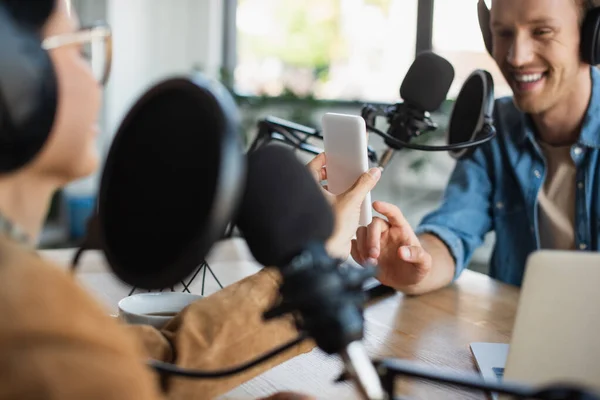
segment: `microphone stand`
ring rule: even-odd
[[[377,129],[374,129],[377,117],[385,117],[389,126],[387,132],[388,135],[403,142],[408,142],[414,137],[416,137],[426,132],[434,131],[439,127],[431,118],[430,114],[426,111],[422,111],[411,107],[405,103],[398,103],[393,105],[380,106],[366,105],[361,109],[361,115],[366,123],[367,129],[373,132],[378,133]],[[380,159],[379,166],[385,169],[393,157],[396,151],[402,150],[402,147],[384,137],[384,142],[388,147]]]
[[[362,288],[365,281],[375,275],[375,269],[340,268],[341,260],[331,259],[321,243],[311,243],[301,253],[280,269],[283,280],[279,289],[280,301],[264,314],[265,321],[290,313],[294,316],[297,329],[315,340],[318,347],[327,353],[340,355],[346,369],[345,375],[354,382],[358,390],[365,399],[384,400],[386,397],[376,370],[369,358],[362,343],[364,323],[363,312],[367,296]]]
[[[101,239],[100,232],[100,224],[98,212],[96,210],[89,218],[86,225],[86,234],[78,247],[71,260],[70,269],[72,273],[75,273],[79,265],[79,263],[84,252],[88,250],[104,250],[104,244]],[[183,280],[180,281],[183,292],[191,293],[189,287],[196,278],[199,272],[203,270],[201,293],[204,296],[205,287],[206,271],[208,270],[217,284],[222,290],[223,286],[205,259],[195,270],[195,271],[187,283]],[[132,286],[127,296],[133,295],[137,288]],[[175,291],[174,287],[170,287],[171,291]]]

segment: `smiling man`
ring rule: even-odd
[[[375,218],[369,227],[359,229],[352,253],[359,262],[376,261],[381,269],[380,281],[399,290],[413,294],[425,293],[447,285],[459,276],[488,232],[495,231],[496,241],[490,264],[490,276],[510,284],[521,285],[527,257],[538,248],[598,251],[600,204],[600,167],[598,158],[600,145],[600,73],[592,64],[598,64],[595,54],[597,47],[594,29],[600,20],[599,11],[590,0],[493,0],[490,12],[482,8],[482,31],[487,47],[513,91],[513,96],[496,100],[494,119],[498,134],[495,139],[477,149],[472,156],[457,162],[439,208],[428,215],[414,231],[396,206],[380,202],[373,205],[387,219]]]

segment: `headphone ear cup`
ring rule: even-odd
[[[42,148],[46,142],[53,125],[57,106],[57,84],[53,66],[48,53],[41,46],[41,39],[37,28],[27,23],[19,24],[4,4],[0,3],[0,52],[2,59],[0,66],[0,174],[16,170],[32,160]],[[28,7],[35,7],[29,3]]]
[[[580,50],[582,61],[583,61],[591,65],[596,65],[600,64],[600,7],[596,7],[587,11],[581,28],[581,44]]]
[[[490,26],[490,12],[486,5],[484,0],[479,0],[477,5],[478,17],[479,24],[483,40],[486,48],[489,54],[493,56],[492,37]]]
[[[485,70],[480,70],[485,78],[484,80],[485,84],[484,93],[484,99],[483,97],[484,105],[483,114],[487,121],[493,121],[493,115],[495,103],[494,81],[492,76],[489,72]]]

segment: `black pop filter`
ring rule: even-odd
[[[461,143],[474,142],[482,138],[488,137],[495,133],[493,124],[494,90],[493,78],[489,72],[478,69],[471,73],[463,85],[455,102],[453,110],[450,117],[447,133],[447,137],[448,145],[455,145]],[[466,157],[476,150],[476,146],[466,148],[462,148],[448,151],[453,158],[458,159]]]
[[[116,133],[105,164],[99,191],[97,228],[101,247],[112,270],[124,282],[141,289],[159,289],[173,286],[192,273],[203,260],[214,243],[222,236],[240,201],[245,179],[245,161],[239,135],[237,107],[229,93],[219,84],[195,75],[191,77],[173,78],[160,82],[144,94],[131,109]]]

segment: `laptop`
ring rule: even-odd
[[[537,387],[553,384],[574,384],[600,392],[600,253],[551,250],[541,250],[534,253],[528,258],[513,331],[510,344],[502,343],[471,343],[470,347],[480,372],[485,380],[494,381],[508,380],[532,385]]]

